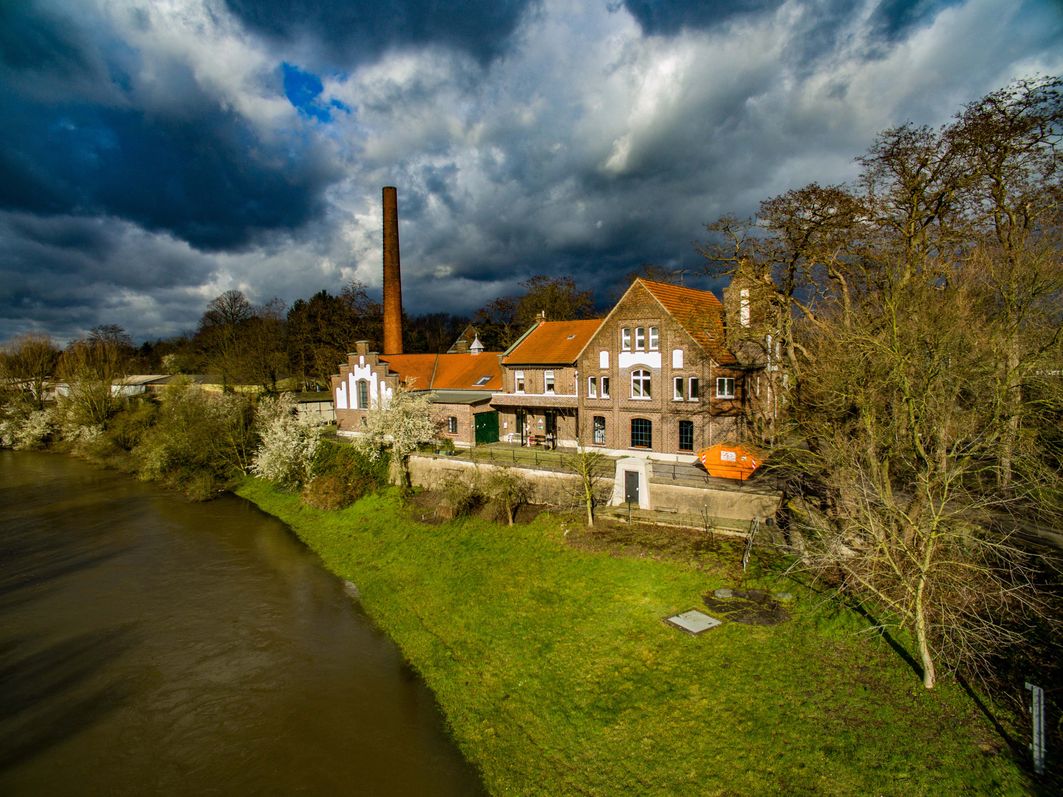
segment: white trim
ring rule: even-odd
[[[604,370],[609,368],[609,351],[605,350],[601,350],[599,353],[599,368]]]
[[[672,349],[672,369],[682,369],[684,360],[684,350],[680,348]]]
[[[662,366],[662,357],[660,352],[640,352],[620,352],[618,359],[618,364],[621,369],[629,369],[641,365],[654,369],[660,370]]]

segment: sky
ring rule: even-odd
[[[193,331],[211,298],[235,288],[260,305],[276,297],[288,303],[359,280],[378,293],[381,280],[381,187],[398,188],[404,305],[408,313],[470,313],[536,274],[572,277],[606,304],[642,263],[699,273],[704,263],[693,246],[706,238],[705,225],[724,215],[753,216],[761,201],[811,182],[830,184],[850,180],[877,132],[907,122],[939,126],[968,103],[1022,76],[1063,74],[1063,5],[1057,0],[481,0],[0,0],[0,341],[35,330],[64,343],[103,323],[123,326],[137,342]]]

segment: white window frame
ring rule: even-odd
[[[609,376],[600,376],[600,393],[599,397],[604,399],[609,398],[610,378]]]
[[[592,445],[603,446],[606,444],[606,426],[607,422],[605,416],[593,416],[592,425]]]
[[[688,387],[687,396],[689,401],[698,401],[700,398],[699,394],[700,386],[698,377],[690,377],[688,380]]]
[[[597,378],[591,375],[587,380],[587,398],[597,398]]]
[[[637,351],[644,351],[646,342],[646,333],[644,327],[636,327],[635,330],[634,349]]]
[[[649,370],[638,369],[631,372],[630,382],[631,384],[631,398],[634,400],[648,400],[652,399],[652,375]],[[636,383],[639,386],[636,392]]]
[[[525,393],[525,375],[522,369],[514,372],[515,382],[515,393]]]
[[[659,328],[655,326],[649,327],[648,342],[650,351],[655,351],[659,350]]]
[[[681,376],[673,377],[673,401],[684,401],[685,399],[684,388],[685,378]]]
[[[555,373],[552,369],[544,371],[544,393],[550,394],[555,393],[555,386],[556,382],[555,377]]]
[[[448,433],[457,435],[458,431],[458,420],[456,416],[448,416],[447,422],[448,426]]]
[[[716,377],[716,398],[721,399],[731,399],[735,398],[735,381],[734,377]]]
[[[626,327],[621,329],[621,351],[631,351],[631,329]]]

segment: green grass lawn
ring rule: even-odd
[[[947,681],[929,694],[908,666],[879,638],[862,632],[867,623],[793,583],[774,583],[798,595],[790,622],[768,628],[729,623],[695,638],[662,623],[663,616],[699,606],[703,592],[731,584],[732,562],[716,570],[681,561],[611,555],[566,546],[562,519],[545,514],[529,525],[510,528],[472,519],[429,527],[406,519],[394,495],[372,496],[341,512],[319,512],[259,481],[248,480],[237,492],[290,525],[336,575],[357,583],[367,612],[397,643],[436,694],[460,748],[480,770],[491,793],[524,795],[1021,794],[1028,789],[1022,776],[966,696]]]

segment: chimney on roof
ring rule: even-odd
[[[397,199],[396,187],[384,186],[383,192],[383,354],[399,354],[403,353],[402,336],[402,308],[399,245]]]

